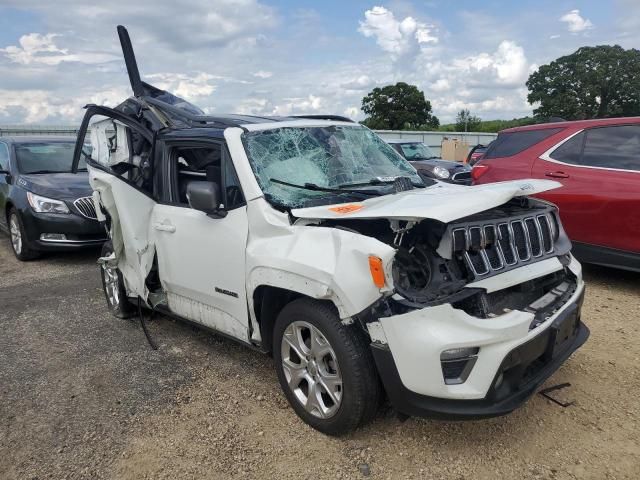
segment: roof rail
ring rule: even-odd
[[[342,121],[344,122],[355,123],[355,121],[349,118],[344,116],[334,115],[290,115],[291,118],[297,118],[310,119],[323,120]]]

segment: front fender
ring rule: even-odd
[[[271,222],[265,212],[251,213],[253,205],[247,210],[254,221],[247,247],[247,295],[250,300],[256,288],[262,285],[268,285],[304,294],[313,298],[330,300],[335,304],[342,319],[350,317],[363,310],[384,295],[393,292],[391,265],[396,250],[376,239],[351,231],[331,227],[291,225],[284,222]],[[382,259],[387,281],[383,288],[376,287],[372,281],[369,264],[369,255],[374,255]]]

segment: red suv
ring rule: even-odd
[[[631,270],[640,271],[640,117],[550,123],[509,129],[501,132],[482,158],[474,167],[472,172],[473,184],[481,184],[512,179],[535,178],[558,180],[562,187],[538,195],[558,206],[564,227],[574,244],[573,253],[583,261]]]

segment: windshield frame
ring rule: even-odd
[[[49,173],[53,174],[60,173],[72,173],[73,159],[74,151],[76,142],[73,140],[60,140],[52,139],[50,140],[33,140],[21,142],[16,142],[12,145],[17,169],[20,174],[28,175],[33,174],[44,174]],[[25,168],[23,163],[25,159],[21,157],[20,149],[39,146],[48,147],[57,146],[59,145],[69,146],[69,161],[68,168],[63,170],[54,169],[55,165],[48,165],[44,162],[37,169],[33,168]],[[86,171],[86,164],[81,160],[85,164],[80,166],[79,171]]]
[[[271,205],[280,209],[289,209],[345,203],[395,193],[393,180],[400,177],[409,178],[414,187],[422,188],[427,186],[414,167],[399,153],[376,134],[365,126],[353,123],[334,122],[290,125],[289,121],[282,125],[274,124],[267,128],[247,129],[239,136],[252,174],[262,194]],[[298,153],[278,161],[286,162],[307,161],[301,162],[301,166],[311,166],[315,169],[324,171],[320,180],[312,178],[297,181],[286,177],[292,172],[277,164],[278,157],[269,158],[270,147],[267,140],[261,142],[257,141],[260,135],[277,135],[284,131],[293,131],[294,147],[284,152]],[[327,176],[328,167],[323,163],[334,160],[345,170],[340,173],[350,173],[347,168],[350,162],[357,164],[361,159],[363,167],[361,172],[353,173],[353,177],[337,181],[337,175]],[[378,153],[369,163],[363,160],[364,153],[358,149],[371,150]],[[301,192],[298,199],[295,194],[280,195],[282,188]],[[337,155],[331,154],[328,145],[335,141]],[[352,183],[358,184],[358,190],[343,188]],[[255,154],[257,149],[264,149],[266,154],[259,157]],[[286,186],[281,180],[297,185]],[[305,130],[311,130],[313,134],[305,135]],[[282,142],[289,141],[286,137],[282,137]],[[369,174],[379,170],[379,175]],[[311,142],[312,148],[308,148],[307,142]],[[276,142],[281,140],[274,137]],[[280,182],[273,182],[274,178]],[[278,184],[275,190],[274,183]]]

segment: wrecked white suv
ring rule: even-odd
[[[584,289],[580,266],[572,256],[555,206],[527,196],[560,186],[552,181],[524,180],[469,187],[440,183],[425,184],[410,164],[367,128],[340,118],[269,118],[249,116],[207,116],[183,100],[140,81],[126,31],[119,28],[134,95],[114,109],[89,105],[76,148],[75,164],[86,159],[98,215],[111,236],[101,258],[104,288],[110,310],[120,318],[134,313],[133,301],[140,301],[145,307],[202,325],[273,356],[278,378],[290,404],[305,422],[324,433],[339,434],[371,420],[385,396],[401,414],[463,419],[504,415],[522,404],[588,337],[588,329],[579,321]]]

